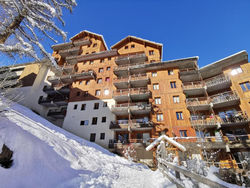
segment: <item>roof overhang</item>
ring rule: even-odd
[[[241,51],[232,55],[222,59],[210,64],[205,66],[201,68],[200,69],[201,74],[204,79],[217,75],[222,73],[225,68],[236,65],[241,63],[245,63],[248,62],[248,55],[246,51],[244,50],[242,51]]]

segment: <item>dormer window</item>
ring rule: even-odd
[[[133,44],[132,43],[131,48],[135,48],[135,45]]]

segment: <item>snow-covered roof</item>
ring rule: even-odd
[[[81,34],[85,34],[90,35],[88,34],[96,36],[100,39],[101,39],[103,43],[105,48],[106,48],[107,51],[108,49],[108,47],[104,39],[103,35],[92,32],[87,30],[84,30],[82,31],[70,38],[70,40],[72,40],[76,37]]]

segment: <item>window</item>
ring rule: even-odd
[[[161,104],[161,99],[162,98],[159,97],[155,98],[155,104]]]
[[[99,68],[99,72],[98,70],[99,73],[103,72],[103,68]]]
[[[80,126],[83,126],[86,125],[84,126],[88,125],[89,121],[87,120],[83,120],[81,121],[80,122]]]
[[[133,44],[132,43],[131,48],[135,48],[135,45]]]
[[[109,90],[108,89],[104,89],[104,95],[109,95]]]
[[[91,65],[95,62],[92,60],[88,63]]]
[[[231,71],[231,75],[233,76],[243,72],[241,68],[239,67],[237,68],[236,68]]]
[[[106,77],[105,80],[107,82],[111,81],[110,80],[110,77]]]
[[[240,86],[243,92],[250,91],[250,82],[243,82],[245,83],[240,83]]]
[[[173,102],[175,103],[179,103],[180,101],[179,96],[173,96]]]
[[[103,107],[107,107],[107,102],[103,102]]]
[[[176,112],[177,121],[178,120],[183,120],[183,113],[181,112]]]
[[[93,47],[96,47],[97,45],[97,43],[95,43],[94,42]]]
[[[154,55],[154,50],[150,50],[149,53],[149,55]]]
[[[105,123],[106,121],[106,117],[102,117],[102,123]]]
[[[157,77],[157,72],[152,72],[152,77]]]
[[[86,104],[82,104],[81,109],[82,111],[86,109]]]
[[[126,49],[128,49],[128,46],[123,47]]]
[[[101,84],[102,82],[102,78],[98,78],[97,81],[98,84]]]
[[[104,140],[105,138],[105,133],[100,133],[100,140]]]
[[[104,59],[102,59],[101,58],[100,63],[103,63],[104,61]]]
[[[95,92],[95,96],[100,96],[101,92],[100,90],[96,90]]]
[[[85,55],[88,55],[89,53],[87,51]]]
[[[164,121],[163,120],[163,114],[157,114],[157,118],[156,116],[158,122]]]
[[[80,92],[78,92],[77,91],[76,96],[80,96]]]
[[[97,117],[93,117],[92,120],[92,125],[96,125],[97,124],[97,120],[98,118]]]
[[[180,130],[179,133],[180,131],[180,136],[183,137],[187,137],[187,130]]]
[[[95,142],[96,134],[95,133],[91,133],[90,136],[90,142]]]
[[[173,70],[168,70],[168,75],[173,75],[174,74]]]
[[[175,82],[170,82],[171,89],[172,88],[176,88],[176,82],[174,81]]]
[[[111,57],[109,57],[108,59],[110,62],[111,58]]]
[[[96,53],[97,52],[93,51],[92,54]]]
[[[108,66],[106,70],[108,71],[111,70],[110,66],[109,68]]]
[[[155,60],[150,60],[150,64],[151,63],[155,62]]]
[[[90,81],[91,80],[86,80],[85,85],[89,85]]]
[[[83,91],[83,96],[85,97],[89,96],[88,91]]]
[[[81,81],[80,80],[79,85],[82,85],[83,83],[83,81]]]
[[[159,90],[159,84],[153,84],[153,90]]]
[[[76,103],[73,108],[75,110],[76,110],[78,105]]]
[[[99,103],[94,103],[94,110],[99,109]]]

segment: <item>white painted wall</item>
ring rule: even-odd
[[[100,145],[106,148],[108,148],[109,139],[113,139],[114,135],[113,131],[109,129],[110,124],[110,120],[111,121],[115,120],[115,115],[110,111],[111,107],[111,106],[115,104],[115,100],[111,99],[108,99],[104,100],[95,100],[87,101],[75,102],[71,102],[68,104],[67,113],[62,128],[69,131],[70,132],[87,140],[90,140],[90,134],[92,133],[96,133],[96,137],[95,142]],[[89,124],[81,126],[79,122],[83,120],[89,120]],[[98,125],[92,125],[92,118],[94,117],[98,117],[97,124]],[[94,108],[94,103],[99,103],[99,109],[96,110],[92,109]],[[100,140],[100,133],[105,133],[105,138],[104,140]],[[81,108],[82,104],[86,104],[86,109],[82,111],[81,112]],[[103,123],[101,121],[103,116],[106,116],[106,121],[107,122]],[[103,107],[103,102],[107,102],[108,106],[107,107]],[[73,109],[75,104],[77,104],[78,105],[76,110]]]

